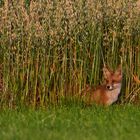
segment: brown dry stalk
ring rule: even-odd
[[[0,92],[2,92],[3,88],[3,82],[2,69],[2,65],[0,63]]]
[[[140,79],[138,78],[139,77],[133,74],[133,78],[136,83],[139,84],[140,84]]]

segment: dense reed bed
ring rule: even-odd
[[[102,71],[104,61],[109,66],[114,69],[122,62],[123,70],[123,85],[120,99],[119,100],[120,103],[140,103],[139,99],[140,91],[140,17],[140,11],[136,4],[136,1],[128,0],[74,0],[76,1],[68,0],[55,1],[57,0],[36,1],[22,0],[17,1],[11,0],[7,0],[3,1],[0,1],[0,78],[0,103],[1,107],[13,107],[24,104],[29,106],[30,105],[34,107],[39,106],[57,105],[67,101],[67,97],[75,99],[76,103],[80,98],[80,93],[86,84],[96,85],[103,82]]]

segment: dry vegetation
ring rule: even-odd
[[[0,99],[0,105],[5,106],[14,107],[15,105],[22,104],[32,105],[34,108],[36,105],[45,106],[51,104],[57,104],[67,97],[76,97],[80,98],[80,93],[87,83],[96,85],[102,82],[102,72],[103,60],[114,69],[120,62],[121,57],[122,58],[124,75],[122,92],[120,100],[121,103],[130,102],[138,102],[138,97],[140,93],[140,18],[140,12],[138,9],[138,3],[136,6],[136,1],[128,0],[74,0],[63,0],[59,1],[55,0],[32,1],[24,0],[5,0],[4,2],[1,0],[0,5],[0,67],[1,69],[0,74],[1,78],[0,85],[1,90]]]

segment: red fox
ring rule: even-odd
[[[120,93],[122,82],[121,84],[122,78],[122,70],[121,66],[118,67],[115,72],[111,71],[110,69],[105,66],[104,66],[103,70],[103,74],[106,81],[106,84],[97,86],[98,87],[94,87],[86,86],[86,87],[82,92],[83,97],[84,101],[88,104],[92,104],[94,103],[107,106],[110,105],[116,101],[117,101],[118,97]]]

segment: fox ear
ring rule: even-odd
[[[108,68],[105,66],[104,65],[103,72],[104,78],[107,79],[112,75],[112,71]]]
[[[119,65],[115,72],[115,75],[122,75],[122,67],[123,66]]]
[[[116,74],[114,75],[120,79],[122,78],[122,67],[123,66],[119,65],[114,74]]]

